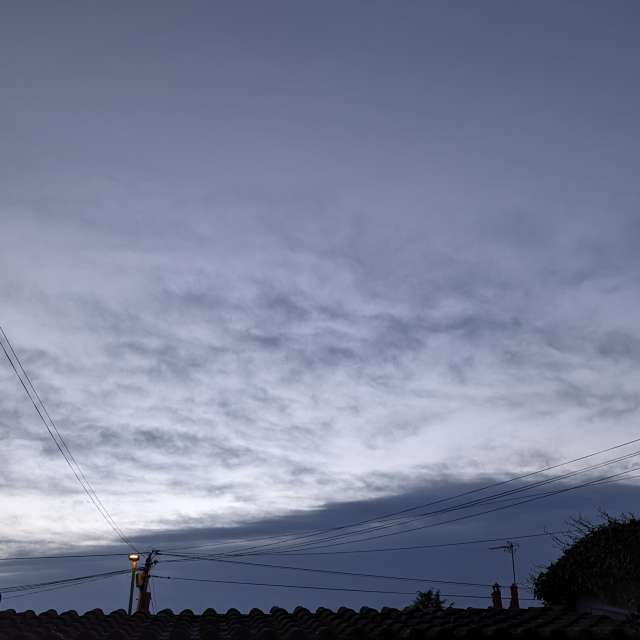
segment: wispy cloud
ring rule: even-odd
[[[198,242],[167,257],[161,246],[171,238],[160,232],[153,246],[137,250],[122,230],[111,243],[59,233],[54,249],[39,262],[19,269],[14,255],[4,259],[15,268],[3,288],[7,303],[7,327],[60,428],[122,525],[135,530],[141,516],[149,527],[162,527],[178,518],[234,522],[343,499],[355,499],[395,492],[413,478],[437,480],[444,473],[472,475],[524,468],[575,451],[578,436],[583,451],[627,434],[639,409],[634,385],[636,330],[607,313],[611,302],[635,292],[625,273],[608,288],[597,279],[584,281],[576,297],[559,277],[540,286],[538,280],[549,266],[535,236],[525,272],[494,271],[490,260],[464,261],[453,255],[432,258],[427,234],[424,253],[409,243],[399,266],[392,232],[389,250],[362,253],[378,232],[370,229],[361,241],[350,238],[327,254],[319,247],[292,246],[273,230],[262,230],[264,250],[257,256],[231,234],[229,241],[240,245],[235,255],[216,256]],[[42,510],[20,516],[24,535],[30,537],[63,501],[71,516],[50,521],[51,537],[101,535],[99,522],[88,519],[71,480],[6,367],[1,381],[8,390],[2,407],[3,483],[25,486],[41,496]],[[28,243],[49,223],[33,214],[32,221],[9,226]],[[52,281],[70,277],[75,265],[80,274],[70,288],[42,286],[43,269]],[[483,249],[507,261],[513,245],[502,247],[491,238]],[[70,524],[82,512],[87,532]],[[55,506],[45,506],[55,481]],[[372,276],[365,263],[375,257],[376,267]],[[198,218],[192,234],[202,233],[203,221]],[[578,301],[574,307],[562,303],[564,295]],[[522,457],[518,452],[532,449],[540,454]],[[85,258],[77,265],[79,243]],[[39,286],[38,296],[23,293]],[[359,265],[348,259],[360,253]]]
[[[638,411],[640,241],[635,185],[638,90],[632,78],[637,40],[632,21],[595,8],[585,12],[586,39],[570,14],[559,10],[557,35],[532,9],[502,7],[497,15],[423,5],[386,12],[333,9],[265,15],[262,22],[232,7],[130,12],[125,20],[106,6],[100,16],[51,14],[36,24],[18,9],[0,25],[0,57],[17,62],[1,70],[8,91],[0,175],[2,237],[0,293],[1,320],[64,436],[118,522],[128,531],[198,522],[214,527],[399,493],[409,485],[519,471],[599,447],[635,432]],[[104,525],[79,491],[7,366],[0,367],[0,483],[4,486],[0,538],[60,542],[105,540]],[[479,55],[473,60],[453,47],[459,39]],[[568,32],[578,48],[567,57]],[[601,26],[615,21],[615,39]]]

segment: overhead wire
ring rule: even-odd
[[[0,331],[19,367],[48,419],[60,442],[71,460],[75,466],[83,482],[94,497],[98,507],[103,511],[111,526],[122,541],[135,550],[135,548],[126,537],[120,527],[115,521],[86,476],[82,468],[73,455],[66,442],[49,413],[46,406],[38,393],[14,348],[11,342],[8,338],[2,326],[0,326]],[[32,401],[34,400],[29,396]],[[25,386],[25,390],[28,392]]]
[[[195,560],[210,561],[227,564],[273,569],[315,573],[353,577],[362,577],[372,579],[426,583],[451,584],[449,585],[480,587],[490,587],[491,585],[487,583],[478,583],[450,580],[432,578],[410,577],[390,575],[384,575],[346,571],[342,571],[318,568],[302,567],[264,563],[257,563],[249,561],[224,559],[205,556],[196,556],[184,554],[158,552],[160,556],[164,555],[187,560]]]
[[[435,515],[440,515],[469,508],[473,506],[480,506],[500,502],[499,498],[508,495],[511,501],[518,500],[511,495],[527,490],[611,465],[640,455],[640,451],[635,451],[629,454],[558,476],[524,486],[519,488],[485,497],[481,500],[475,500],[426,513],[415,516],[403,524],[409,524],[425,517]],[[296,547],[263,551],[251,551],[243,552],[237,551],[215,554],[218,557],[244,557],[256,555],[270,555],[293,553],[300,551],[308,552],[338,545],[335,541],[347,536],[347,534],[343,533],[332,537],[310,541],[309,544]],[[371,528],[367,530],[350,533],[351,539],[340,543],[341,545],[360,542],[371,539],[370,533],[381,530],[395,527],[399,524],[387,524]],[[527,496],[527,500],[535,498],[543,498],[556,493],[554,491]],[[603,480],[599,479],[584,486],[594,486],[602,484]],[[387,535],[400,535],[408,530],[404,529]],[[352,539],[356,535],[368,537],[357,539]],[[521,501],[512,502],[513,506],[521,503]],[[413,531],[420,528],[412,528],[408,531]],[[321,544],[324,542],[330,542],[333,544]],[[633,469],[624,472],[629,474]]]
[[[350,592],[391,595],[415,596],[417,592],[405,591],[393,591],[343,587],[333,587],[310,585],[303,585],[276,583],[271,583],[217,579],[197,578],[156,575],[151,575],[152,578],[159,579],[206,583],[225,584],[294,589],[345,592]],[[460,598],[489,599],[489,596],[484,596],[476,594],[440,594],[443,598]],[[522,600],[537,600],[536,598],[519,598]]]
[[[640,470],[639,466],[614,474],[586,482],[527,497],[505,505],[501,505],[489,509],[460,516],[399,531],[388,532],[360,539],[355,542],[369,541],[440,526],[487,514],[496,512],[538,500],[595,485],[605,480],[620,477],[632,472]],[[312,549],[325,549],[354,543],[354,540],[344,540],[314,547]],[[228,554],[213,554],[199,557],[205,559],[228,559],[236,556]],[[177,554],[165,549],[162,554],[167,555],[180,556],[183,562],[189,559],[188,554]]]
[[[619,481],[613,480],[609,481],[604,481],[599,483],[599,485],[607,485],[616,483]],[[628,480],[635,480],[640,479],[640,475],[632,475],[634,476],[629,476],[623,479]],[[631,484],[633,485],[625,485],[628,487],[639,488],[639,485],[635,485]]]
[[[552,496],[588,487],[592,485],[596,484],[600,481],[597,480],[579,484],[525,499],[506,505],[502,505],[491,509],[469,514],[446,520],[410,528],[399,532],[389,532],[360,539],[358,542],[380,539],[395,535],[413,532],[419,530],[423,530],[457,522],[487,514],[496,512]],[[629,470],[607,476],[601,480],[622,476],[627,473],[640,470],[640,467],[635,467]],[[341,546],[346,544],[350,544],[354,541],[339,541],[328,545],[323,545],[326,547]]]
[[[311,541],[312,546],[322,542],[331,541],[349,537],[351,542],[358,542],[358,536],[369,536],[372,532],[394,528],[416,522],[428,517],[445,514],[455,511],[465,510],[472,507],[506,501],[513,501],[515,494],[527,492],[532,489],[563,480],[616,463],[628,460],[640,455],[640,451],[635,451],[629,454],[594,465],[519,487],[473,500],[422,513],[411,517],[404,516],[402,520],[389,523],[380,524],[361,531],[351,532],[345,532],[332,536]],[[286,547],[290,550],[294,550],[308,548],[308,545],[300,545],[296,547]],[[547,493],[539,495],[544,497]],[[403,533],[403,529],[397,533]]]
[[[105,578],[129,573],[130,569],[124,569],[122,570],[118,570],[68,578],[63,578],[44,582],[5,586],[4,587],[0,586],[0,593],[6,593],[19,592],[57,585],[74,583],[96,578]]]
[[[640,451],[584,469],[573,471],[556,478],[549,479],[490,496],[486,496],[442,509],[411,517],[404,515],[417,510],[480,492],[584,460],[638,442],[639,438],[565,462],[519,476],[447,497],[354,523],[323,529],[292,537],[274,536],[270,538],[278,538],[279,542],[273,542],[237,550],[248,555],[260,555],[260,548],[277,547],[261,555],[274,554],[294,554],[299,551],[304,551],[304,546],[290,548],[295,541],[316,537],[334,531],[349,529],[386,520],[390,522],[358,531],[349,531],[337,536],[316,540],[310,540],[311,550],[307,550],[306,554],[351,553],[366,553],[383,551],[386,549],[372,549],[319,552],[312,549],[362,542],[415,531],[498,511],[581,488],[606,484],[613,478],[618,478],[640,468],[638,467],[581,484],[527,497],[516,502],[477,513],[466,514],[462,517],[371,537],[372,532],[408,524],[421,518],[498,502],[501,497],[513,495],[530,489],[606,466],[640,455]],[[56,446],[85,492],[101,515],[122,541],[133,549],[134,545],[128,540],[107,509],[90,483],[56,426],[4,331],[0,326],[0,331],[33,393],[38,401],[35,401],[3,343],[0,341],[2,348],[14,371]],[[417,578],[358,573],[252,563],[204,556],[198,557],[161,552],[165,555],[171,555],[188,559],[208,560],[282,569],[381,579],[400,580],[485,587],[490,585],[441,580],[428,580]],[[4,592],[11,593],[10,589],[23,590],[28,588],[35,589],[62,588],[85,581],[101,579],[128,572],[124,570],[46,583],[38,583],[34,585],[21,585],[5,588]],[[73,554],[54,556],[25,556],[10,558],[0,558],[0,561],[38,559],[106,557],[120,555],[121,554]],[[410,547],[387,548],[386,551],[453,546],[465,544],[477,544],[478,541],[463,541],[458,543],[448,543],[440,545],[414,545]],[[296,585],[272,585],[268,583],[244,583],[232,581],[225,581],[231,584],[254,584],[258,586],[289,586],[296,587]],[[357,540],[335,541],[348,536],[367,536]],[[331,542],[334,544],[317,546],[321,542]],[[545,533],[522,537],[553,535]],[[289,545],[289,548],[278,549],[278,545]],[[487,540],[489,542],[503,540],[503,538]],[[45,414],[51,424],[52,430],[46,420]],[[211,582],[226,582],[215,580],[207,580]],[[336,589],[345,591],[353,589]],[[188,578],[172,578],[187,580]],[[302,588],[317,588],[315,587],[298,587]],[[323,587],[321,589],[334,589]],[[153,576],[171,578],[165,576]]]
[[[42,560],[71,559],[104,558],[102,557],[123,557],[123,552],[118,553],[106,553],[84,554],[68,554],[54,555],[32,556],[18,556],[0,557],[0,562],[9,561],[19,561]],[[149,553],[148,551],[138,552],[142,555]]]
[[[99,497],[97,493],[86,477],[80,465],[75,458],[51,417],[24,367],[3,328],[0,325],[0,332],[10,351],[33,392],[32,394],[1,339],[0,345],[13,370],[56,446],[62,456],[91,502],[121,541],[135,551],[136,547],[125,535]],[[50,425],[45,418],[45,414],[49,420]],[[38,402],[34,399],[34,395]]]
[[[573,459],[550,465],[540,469],[515,476],[508,479],[496,482],[424,503],[359,521],[316,530],[291,536],[282,534],[261,537],[260,540],[275,540],[271,542],[265,542],[247,547],[242,547],[236,550],[244,552],[263,549],[280,545],[289,545],[299,540],[304,540],[335,531],[353,528],[387,519],[426,507],[432,506],[485,491],[489,489],[501,486],[585,460],[600,455],[640,442],[640,437],[625,442],[577,457]],[[204,548],[217,545],[205,544],[207,545],[195,545],[187,548]]]
[[[431,584],[455,584],[467,586],[489,586],[484,584],[458,581],[450,581],[438,579],[418,578],[399,576],[385,576],[374,574],[367,574],[356,572],[347,572],[305,567],[298,567],[286,565],[277,565],[269,563],[257,563],[220,557],[206,556],[197,556],[159,551],[159,554],[176,558],[175,562],[197,560],[264,568],[303,572],[309,572],[354,577],[363,577],[386,580],[416,581]],[[634,471],[638,471],[640,467],[631,469],[577,485],[567,487],[540,495],[521,500],[517,504],[523,504],[547,497],[590,486],[599,482],[616,477],[621,477]],[[427,526],[439,526],[448,522],[454,522],[481,514],[475,513],[437,523],[432,523]],[[480,513],[487,513],[499,511],[516,505],[503,505]],[[372,537],[374,539],[388,536],[388,533]]]
[[[7,600],[36,595],[41,593],[83,585],[89,583],[108,579],[119,574],[110,574],[112,575],[96,576],[72,582],[49,587],[39,588],[34,588],[31,590],[25,590],[14,592],[10,592],[10,595],[2,598]]]
[[[507,535],[496,538],[488,538],[422,545],[411,545],[407,546],[325,551],[308,551],[304,552],[276,551],[254,552],[243,554],[234,554],[234,557],[273,556],[286,556],[299,557],[323,555],[342,555],[364,553],[371,553],[434,549],[499,542],[510,540],[516,540],[548,537],[570,533],[565,530],[559,530],[529,534]],[[0,562],[43,560],[103,558],[116,557],[122,557],[122,552],[118,553],[68,554],[35,556],[12,556],[0,558]],[[142,556],[150,552],[141,551]]]
[[[640,455],[640,449],[629,454],[564,474],[495,494],[416,515],[402,521],[382,524],[359,531],[339,533],[333,536],[311,540],[307,544],[285,547],[284,550],[291,551],[305,550],[306,549],[326,546],[319,543],[330,542],[344,538],[352,538],[346,542],[355,543],[370,539],[369,537],[357,539],[357,536],[368,536],[373,532],[392,528],[418,521],[426,517],[444,514],[486,504],[497,502],[500,497],[509,496],[588,472],[631,459]],[[399,535],[407,530],[403,530],[391,535]],[[224,555],[232,556],[234,552],[228,552]],[[538,494],[543,497],[549,494]]]
[[[233,557],[274,556],[303,557],[309,556],[340,555],[367,553],[373,553],[418,550],[437,549],[469,545],[486,544],[497,542],[503,542],[509,540],[516,540],[546,537],[565,534],[570,532],[566,531],[552,531],[534,534],[518,535],[514,536],[508,535],[497,538],[487,538],[481,539],[422,545],[414,545],[395,547],[385,547],[357,549],[326,551],[276,551],[252,552],[245,554],[236,553]]]

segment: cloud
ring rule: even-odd
[[[600,329],[582,324],[578,310],[550,307],[543,302],[564,295],[561,283],[542,293],[534,280],[543,266],[539,239],[531,243],[527,276],[496,272],[479,254],[469,264],[438,252],[433,256],[410,243],[398,273],[394,258],[405,234],[391,234],[388,252],[376,247],[377,268],[369,271],[373,230],[325,253],[321,245],[304,248],[263,230],[264,251],[257,257],[232,236],[239,253],[216,258],[195,237],[194,219],[182,230],[182,238],[194,237],[193,247],[165,257],[162,235],[134,255],[116,226],[111,243],[94,240],[81,278],[68,291],[43,288],[38,298],[13,298],[12,317],[57,318],[45,331],[34,319],[16,335],[16,346],[68,441],[123,526],[137,528],[142,515],[154,529],[174,520],[225,519],[235,523],[297,508],[316,508],[340,495],[349,500],[394,493],[418,476],[436,478],[463,470],[470,475],[534,465],[534,459],[554,459],[543,441],[557,428],[566,447],[589,421],[606,420],[624,440],[625,423],[638,409],[633,390],[615,387],[616,374],[633,353],[634,334],[611,329],[603,317]],[[3,408],[3,421],[29,425],[29,452],[38,456],[38,470],[9,461],[6,473],[12,482],[25,483],[28,472],[44,497],[51,491],[51,476],[66,473],[17,388]],[[69,277],[79,241],[86,245],[87,235],[57,236],[56,258],[46,269]],[[41,271],[37,264],[32,271],[19,273],[9,285],[11,291],[27,290]],[[592,303],[612,294],[587,284],[581,296]],[[387,265],[386,283],[401,275],[400,288],[382,289],[376,275]],[[603,439],[587,432],[584,448],[597,447]],[[25,528],[37,530],[40,514],[25,518]],[[23,235],[38,233],[35,224],[18,223]],[[70,523],[61,521],[52,536],[67,535]],[[18,443],[9,436],[9,457],[16,459]],[[537,456],[521,456],[522,449],[536,449]],[[88,528],[97,536],[101,525],[94,521]],[[73,491],[73,481],[66,479],[65,496]],[[198,218],[199,233],[212,231]],[[405,279],[407,268],[417,278]],[[529,233],[517,238],[526,244]]]
[[[615,360],[629,360],[636,365],[640,360],[640,340],[638,337],[626,332],[620,331],[612,331],[604,334],[601,338],[597,346],[598,353],[603,356]]]
[[[126,530],[164,529],[171,523],[235,524],[399,493],[415,482],[514,473],[625,439],[635,430],[640,334],[638,226],[634,182],[636,162],[628,144],[636,122],[617,130],[620,103],[633,112],[638,97],[618,67],[620,42],[635,48],[637,39],[620,24],[615,46],[602,41],[601,17],[592,19],[593,36],[584,47],[570,15],[559,15],[562,37],[554,38],[539,23],[506,13],[495,24],[513,23],[486,43],[458,12],[440,18],[483,54],[471,65],[463,64],[444,29],[425,33],[408,25],[441,24],[412,10],[397,23],[372,11],[367,16],[291,15],[283,22],[268,15],[258,29],[236,12],[167,20],[157,11],[140,44],[139,15],[77,22],[54,16],[38,31],[20,14],[1,45],[21,66],[7,70],[12,93],[0,184],[2,321],[60,429],[113,514]],[[0,369],[1,482],[15,490],[4,506],[0,535],[27,541],[100,541],[109,533],[80,492],[8,369]],[[530,68],[540,37],[552,64],[539,74]],[[117,42],[121,57],[111,57],[107,72],[100,42]],[[496,68],[506,84],[500,98],[479,88],[494,85]],[[72,58],[58,46],[52,24],[75,48]],[[235,37],[209,38],[209,25],[225,25]],[[526,23],[529,48],[508,41]],[[582,53],[566,59],[567,29]],[[29,493],[34,509],[24,510],[20,493]],[[565,73],[590,83],[567,84]],[[185,39],[181,19],[196,36]]]

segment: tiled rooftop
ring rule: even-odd
[[[268,613],[255,609],[245,615],[232,608],[223,614],[211,609],[197,615],[188,609],[180,613],[164,610],[155,615],[137,614],[128,617],[122,609],[108,614],[96,609],[81,615],[74,611],[59,613],[53,610],[39,614],[29,611],[18,613],[12,610],[0,611],[0,640],[307,640],[362,640],[369,639],[390,640],[398,638],[434,640],[482,638],[500,640],[511,638],[530,640],[541,638],[640,638],[640,627],[630,622],[616,621],[604,616],[577,613],[561,609],[530,608],[521,610],[463,609],[448,609],[438,612],[425,612],[384,608],[380,611],[363,607],[358,612],[343,607],[336,611],[320,608],[314,612],[298,606],[292,613],[275,607]]]

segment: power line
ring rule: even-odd
[[[51,586],[65,584],[70,584],[96,578],[109,577],[126,574],[130,573],[128,569],[120,570],[87,575],[68,578],[63,578],[45,582],[17,585],[13,585],[4,587],[0,587],[0,593],[8,593],[26,591]]]
[[[313,544],[320,542],[331,541],[347,537],[367,535],[373,532],[392,528],[417,522],[426,517],[444,514],[467,509],[472,507],[499,502],[506,500],[513,500],[513,495],[529,491],[529,490],[566,479],[636,457],[640,454],[640,450],[628,454],[577,470],[526,485],[473,500],[426,512],[410,518],[405,517],[403,521],[379,525],[366,530],[352,533],[344,533],[318,540],[313,540]],[[544,493],[539,495],[544,497],[549,494]]]
[[[297,557],[301,557],[323,555],[340,555],[364,553],[371,553],[405,551],[414,550],[436,549],[468,545],[485,544],[510,540],[526,539],[544,537],[569,533],[568,531],[551,531],[549,532],[512,536],[511,535],[498,538],[482,539],[423,545],[415,545],[399,547],[386,547],[345,550],[327,551],[276,551],[252,552],[245,554],[236,553],[233,557],[271,556],[272,555]]]
[[[452,519],[406,530],[393,532],[376,536],[371,536],[358,540],[350,540],[313,547],[308,553],[313,553],[313,549],[318,549],[336,546],[396,535],[434,526],[440,526],[444,524],[497,511],[558,494],[590,486],[596,486],[612,478],[617,478],[633,472],[639,468],[633,468],[622,472],[577,485],[539,494],[528,496],[523,500],[476,513],[468,514],[459,518]],[[518,490],[526,490],[530,488],[569,477],[606,466],[639,455],[640,451],[634,451],[632,453],[549,479],[528,485]],[[488,503],[495,502],[497,497],[502,495],[517,492],[513,490],[495,495],[488,496],[480,500],[453,506],[447,509],[438,510],[432,513],[443,513]],[[276,550],[261,554],[257,552],[218,554],[214,557],[238,557],[255,555],[280,554],[278,553],[295,555],[295,549]],[[427,548],[432,547],[436,548],[441,545],[416,545],[408,548]],[[396,547],[389,550],[406,550],[408,547]],[[356,553],[360,550],[346,550],[342,553]],[[368,552],[378,552],[379,549],[362,550]],[[327,551],[320,554],[341,553],[334,551]],[[624,445],[617,445],[606,450],[618,448]],[[182,554],[172,554],[183,556],[183,560],[190,559]],[[499,541],[503,539],[491,539],[486,542]],[[553,534],[534,534],[534,536],[551,535]],[[461,542],[461,544],[473,543],[474,541]],[[317,544],[321,540],[314,540],[312,544]],[[357,532],[361,535],[371,531]],[[173,555],[165,550],[164,555]],[[448,543],[453,546],[458,543]],[[213,556],[207,556],[208,560]],[[421,514],[423,516],[432,514]]]
[[[180,558],[175,561],[202,560],[266,568],[273,568],[285,570],[320,573],[358,577],[366,577],[378,579],[405,580],[449,584],[456,583],[451,581],[417,578],[410,578],[395,576],[382,576],[371,574],[365,574],[353,572],[344,572],[321,569],[314,569],[306,567],[297,567],[233,560],[226,558],[206,556],[192,556],[167,552],[160,552],[160,555],[166,555]],[[446,523],[454,522],[486,513],[491,513],[547,497],[590,486],[609,479],[622,476],[640,470],[640,466],[631,469],[591,481],[549,492],[522,500],[514,504],[504,505],[482,512],[462,516],[453,519],[415,528],[413,530],[442,525]],[[376,539],[393,535],[389,533],[371,537],[370,539]],[[476,583],[467,583],[457,582],[469,586],[487,586]],[[343,542],[335,544],[346,544]]]
[[[1,340],[0,344],[7,359],[39,416],[60,453],[83,489],[95,507],[110,527],[123,542],[135,550],[135,546],[129,541],[104,505],[83,472],[81,467],[74,457],[51,417],[14,349],[3,328],[0,325],[0,331],[18,365],[49,421],[49,425],[38,405]]]
[[[215,579],[196,578],[153,575],[151,578],[205,583],[228,584],[279,588],[296,589],[305,589],[325,591],[352,592],[391,595],[396,595],[415,596],[417,592],[389,591],[342,587],[334,587],[303,585],[276,583],[269,583]],[[460,598],[489,599],[489,596],[483,596],[475,594],[439,594],[443,597],[448,598]],[[538,599],[532,598],[519,598],[522,600],[529,600],[533,601]]]
[[[415,545],[396,547],[389,547],[327,551],[305,551],[301,552],[291,551],[278,551],[252,552],[244,554],[236,553],[233,557],[272,556],[270,555],[288,556],[344,555],[349,554],[387,552],[434,549],[499,542],[509,539],[513,540],[537,538],[565,534],[569,532],[562,530],[520,535],[508,535],[497,538],[490,538],[421,545]],[[122,557],[122,553],[114,553],[76,554],[69,554],[34,556],[16,556],[0,558],[0,562],[17,561],[102,558],[113,557]],[[145,555],[149,551],[144,551],[140,554]]]
[[[439,579],[396,576],[332,570],[304,567],[289,566],[266,563],[256,563],[248,561],[226,559],[203,556],[195,556],[184,554],[169,553],[159,552],[159,555],[167,555],[171,557],[176,557],[187,560],[194,560],[211,561],[221,563],[273,569],[316,573],[354,577],[362,577],[376,579],[399,581],[406,581],[424,583],[434,583],[455,585],[459,586],[490,587],[490,584],[458,581]]]
[[[485,491],[489,489],[501,486],[572,464],[640,442],[640,438],[636,438],[595,452],[593,452],[582,456],[510,478],[456,494],[378,516],[355,522],[322,529],[317,529],[307,533],[294,536],[288,536],[278,535],[262,537],[261,540],[276,540],[273,542],[268,542],[234,550],[244,552],[263,549],[315,537],[323,534],[352,528],[384,520],[426,507],[432,506]],[[208,545],[200,545],[200,549]]]
[[[510,504],[503,505],[482,511],[464,515],[454,518],[407,529],[400,531],[389,532],[363,538],[354,542],[362,542],[370,540],[374,540],[444,525],[483,515],[500,511],[513,507],[556,495],[592,486],[596,486],[604,481],[623,476],[629,473],[640,470],[640,467],[635,467],[624,471],[590,481],[525,498]],[[330,548],[347,544],[353,544],[354,540],[348,540],[344,541],[340,541],[315,547],[312,549]],[[218,554],[213,556],[204,556],[204,558],[211,559],[218,559],[234,557],[230,554]],[[162,552],[166,555],[176,555],[169,552]]]
[[[151,579],[160,579],[184,581],[194,582],[226,584],[283,588],[308,589],[316,590],[356,592],[392,595],[415,595],[415,592],[389,591],[352,588],[339,588],[304,585],[298,585],[278,583],[268,583],[215,579],[192,578],[156,575],[152,575]]]
[[[8,345],[14,357],[37,399],[66,452],[78,471],[78,473],[84,483],[85,492],[89,490],[95,499],[94,504],[102,510],[112,528],[123,542],[133,548],[135,547],[130,543],[105,506],[84,473],[82,468],[73,455],[62,435],[59,431],[54,421],[51,417],[44,403],[38,393],[29,376],[2,327],[0,325],[0,331]],[[29,396],[32,401],[34,400]],[[50,430],[48,431],[52,435]]]
[[[501,497],[523,492],[541,486],[614,464],[640,455],[640,449],[629,454],[558,476],[526,485],[518,488],[505,491],[478,499],[423,513],[405,520],[402,524],[409,524],[430,516],[443,514],[495,502]],[[310,541],[306,544],[284,548],[285,551],[294,551],[320,548],[333,545],[318,545],[322,542],[332,542],[346,537],[353,538],[340,544],[346,544],[368,540],[374,538],[368,537],[354,540],[353,536],[369,536],[372,532],[398,527],[402,523],[389,523],[375,526],[365,530],[352,532],[344,532],[331,536]],[[406,532],[429,527],[425,526],[393,532],[387,535],[399,535]],[[544,497],[551,494],[545,493],[537,495]],[[233,556],[233,552],[220,555]],[[513,504],[521,504],[517,502]]]
[[[357,541],[360,542],[379,539],[395,535],[436,527],[495,512],[503,510],[552,496],[587,487],[598,484],[602,480],[606,480],[624,475],[631,472],[640,470],[639,466],[634,468],[596,480],[541,494],[510,504],[497,507],[487,510],[461,516],[451,519],[415,527],[398,532],[390,532],[368,537]],[[353,543],[353,541],[343,541],[324,546],[327,547],[339,546]]]
[[[99,581],[113,577],[119,574],[114,574],[110,575],[98,576],[91,577],[73,582],[42,588],[35,588],[32,590],[25,590],[17,592],[11,592],[9,596],[4,597],[2,598],[8,600],[10,599],[36,595],[41,593],[83,585],[87,583]]]
[[[24,556],[4,557],[0,558],[0,562],[9,561],[49,560],[62,559],[83,559],[90,558],[113,557],[122,557],[124,553],[106,553],[102,554],[98,553],[94,554],[71,554],[55,555],[33,556]],[[139,552],[144,555],[149,552]]]
[[[328,591],[352,592],[381,594],[390,595],[396,595],[415,596],[416,592],[392,591],[342,587],[332,587],[305,585],[300,585],[277,583],[268,583],[245,581],[181,577],[154,575],[151,578],[206,583],[229,584],[281,588],[306,589]],[[456,597],[470,597],[487,599],[489,596],[468,596],[454,596]]]
[[[613,484],[619,482],[616,480],[613,480],[609,481],[604,481],[599,483],[599,485],[606,485]],[[640,475],[635,475],[633,476],[629,476],[624,479],[626,480],[633,480],[640,479]],[[628,485],[626,486],[631,486],[634,488],[639,488],[639,485]]]

